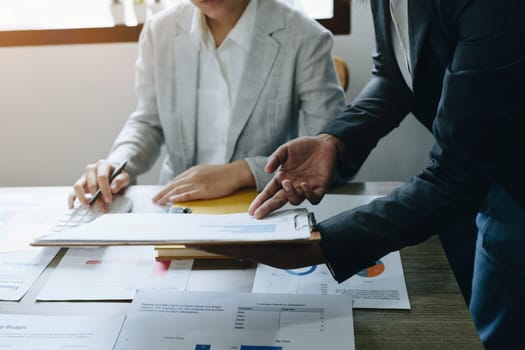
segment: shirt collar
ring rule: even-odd
[[[207,25],[203,14],[200,9],[194,6],[193,16],[191,24],[190,34],[195,44],[200,45],[201,43],[205,44],[207,42],[209,33]]]
[[[254,25],[256,17],[257,4],[258,0],[250,0],[245,10],[235,25],[226,38],[225,41],[232,40],[247,51],[250,49]],[[205,45],[210,42],[211,34],[207,25],[204,14],[195,6],[190,32],[193,39],[197,45],[201,43]]]
[[[226,40],[231,39],[247,51],[250,49],[251,44],[254,25],[256,18],[257,0],[250,0],[246,8],[241,17],[228,35]]]

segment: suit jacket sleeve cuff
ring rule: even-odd
[[[318,224],[317,228],[321,236],[320,242],[326,262],[328,268],[335,280],[342,282],[351,277],[363,269],[374,265],[377,259],[390,251],[394,250],[390,244],[381,240],[376,240],[365,232],[361,232],[359,225],[352,225],[352,211],[348,211],[337,215]]]

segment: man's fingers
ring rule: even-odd
[[[317,204],[321,201],[325,194],[327,190],[328,189],[323,187],[319,187],[315,189],[314,188],[313,193],[312,200],[309,201],[313,204]],[[315,202],[313,201],[314,199],[315,201]]]
[[[276,179],[272,179],[265,187],[256,197],[249,206],[248,213],[253,216],[256,210],[268,200],[276,193],[281,189],[281,185]]]
[[[279,166],[283,164],[287,159],[287,153],[288,155],[287,147],[286,145],[282,145],[269,157],[267,163],[265,167],[265,172],[269,174],[272,173],[277,170]]]
[[[269,199],[259,206],[251,215],[258,219],[262,218],[272,212],[280,208],[287,203],[288,200],[285,191],[281,189],[274,195]]]
[[[304,201],[304,196],[302,192],[303,191],[299,191],[295,188],[290,180],[284,180],[283,179],[282,184],[283,189],[286,194],[287,200],[293,205],[297,205]]]
[[[319,203],[322,199],[325,193],[325,189],[322,187],[318,187],[314,189],[309,185],[305,182],[302,182],[300,186],[301,186],[302,190],[303,190],[304,196],[310,203],[315,205]]]

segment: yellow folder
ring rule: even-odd
[[[250,188],[241,190],[231,195],[214,199],[189,201],[185,202],[180,202],[173,205],[176,207],[186,207],[190,208],[192,213],[203,214],[229,214],[234,213],[247,212],[249,206],[257,194],[254,188]]]

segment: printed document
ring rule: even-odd
[[[114,247],[88,248],[70,248],[55,269],[36,299],[42,301],[91,300],[132,300],[137,288],[158,288],[176,291],[185,291],[191,271],[193,260],[155,260],[155,252],[152,246],[116,246]]]
[[[72,349],[93,350],[112,349],[123,322],[124,316],[103,316],[87,315],[77,316],[29,315],[18,315],[0,314],[0,349],[23,350],[62,349]]]
[[[274,241],[305,239],[310,238],[311,230],[311,224],[310,217],[305,209],[291,209],[276,212],[260,220],[254,218],[245,213],[216,215],[196,214],[136,213],[132,214],[107,214],[81,226],[56,233],[46,234],[35,239],[33,245],[73,245],[156,244],[168,244],[206,242],[233,242]]]
[[[26,205],[21,203],[11,206],[1,206],[7,198],[3,198],[0,207],[0,300],[18,301],[22,298],[58,252],[59,248],[38,248],[29,246],[32,240],[40,231],[49,229],[54,224],[57,216],[55,211],[36,206]]]
[[[144,291],[140,290],[134,299],[115,347],[119,350],[141,350],[145,349],[166,350],[178,349],[187,350],[284,350],[355,349],[354,338],[351,298],[343,295],[322,296],[308,295],[234,293],[209,292],[186,292]]]
[[[4,252],[0,253],[0,300],[15,301],[20,301],[55,256],[59,248],[45,248],[34,251],[10,252]]]
[[[377,261],[375,265],[360,272],[340,284],[334,280],[326,265],[317,265],[299,269],[283,270],[260,264],[257,268],[253,288],[253,293],[287,293],[329,295],[336,294],[351,295],[354,302],[354,308],[410,309],[410,305],[399,252],[397,251],[389,254]]]
[[[352,294],[355,308],[382,308],[409,309],[410,305],[407,292],[400,256],[398,252],[393,252],[376,262],[376,265],[357,274],[341,284],[337,284],[325,265],[314,266],[296,270],[280,270],[261,265],[257,269],[253,291],[258,292],[332,294]],[[314,214],[317,222],[323,221],[344,211],[350,210],[358,206],[367,204],[380,196],[326,194],[318,205],[313,205],[305,201],[301,205]],[[282,208],[291,208],[290,203]]]

